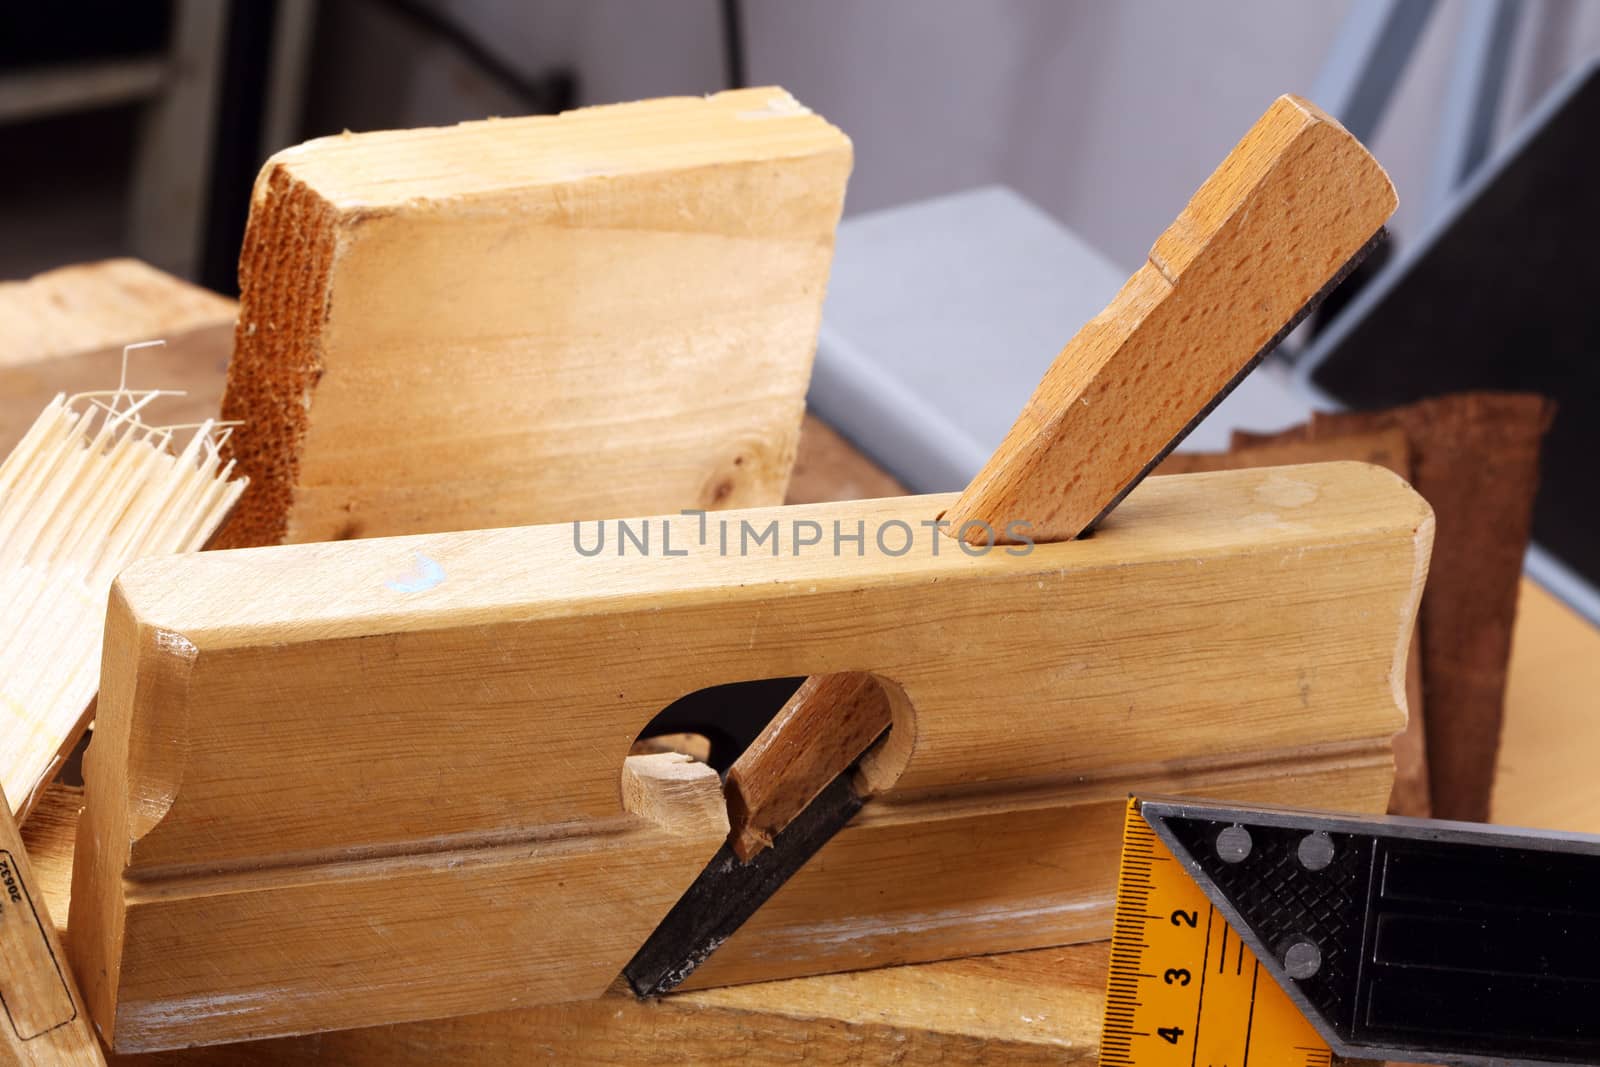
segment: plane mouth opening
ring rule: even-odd
[[[773,837],[810,804],[817,791],[842,774],[851,774],[854,789],[864,796],[890,788],[908,762],[913,731],[908,700],[899,685],[869,672],[845,672],[804,678],[786,677],[736,682],[703,688],[671,702],[642,729],[630,748],[630,757],[671,753],[710,767],[721,777],[731,828],[730,843],[743,860],[770,845]],[[780,718],[782,732],[766,732]]]
[[[723,776],[805,681],[800,677],[781,677],[729,683],[707,687],[684,695],[661,710],[644,726],[630,748],[630,756],[676,751],[710,766]]]

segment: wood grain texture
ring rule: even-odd
[[[81,786],[70,786],[58,780],[46,788],[28,821],[21,829],[23,843],[29,854],[36,884],[59,933],[64,941],[69,908],[76,832],[83,805],[84,792]]]
[[[777,88],[584,109],[566,114],[319,139],[276,155],[258,177],[240,264],[241,312],[223,412],[250,423],[234,437],[235,453],[253,484],[223,540],[225,546],[324,540],[782,502],[794,456],[837,222],[852,158],[848,138]]]
[[[617,986],[598,999],[444,1019],[158,1053],[113,1055],[110,1062],[135,1067],[244,1067],[285,1062],[363,1067],[499,1066],[509,1058],[552,1063],[681,1064],[690,1049],[696,1062],[847,1065],[891,1061],[903,1064],[1094,1064],[1106,967],[1106,945],[1091,944],[696,992],[642,1003]],[[47,791],[24,832],[42,894],[54,916],[68,915],[73,844],[83,790],[58,784]]]
[[[1281,96],[1201,187],[1172,226],[1157,239],[1146,262],[1105,309],[1067,344],[1001,446],[946,515],[954,534],[972,542],[987,535],[982,523],[1001,533],[1010,521],[1028,520],[1037,541],[1075,538],[1123,491],[1375,236],[1396,207],[1395,191],[1383,169],[1339,123],[1302,99]]]
[[[1110,936],[1121,825],[1118,819],[1130,792],[1164,792],[1245,803],[1303,804],[1350,812],[1382,813],[1394,779],[1390,736],[1399,723],[1393,717],[1367,741],[1313,743],[1247,758],[1236,754],[1243,745],[1239,711],[1217,711],[1206,757],[1175,759],[1166,764],[1116,765],[1109,756],[1101,771],[1076,775],[1071,786],[993,792],[991,802],[878,798],[834,837],[682,985],[697,990],[749,982],[1103,939]],[[1060,745],[1088,745],[1084,733],[1113,728],[1106,717],[1064,732]],[[1133,718],[1143,714],[1144,699],[1133,697]],[[1322,728],[1304,723],[1307,735]]]
[[[0,322],[8,332],[7,362],[0,362],[0,451],[10,451],[45,404],[58,393],[72,394],[99,388],[119,375],[123,345],[165,338],[165,347],[138,351],[130,366],[130,380],[187,394],[159,399],[150,410],[166,423],[195,423],[219,413],[239,310],[235,301],[196,288],[137,260],[103,260],[48,273],[50,284],[0,283]],[[823,421],[808,413],[804,419],[785,502],[806,503],[905,495],[907,490]],[[72,312],[50,331],[34,331],[31,347],[18,339],[56,302]],[[84,320],[94,324],[87,333],[72,325]],[[107,301],[106,288],[120,295]]]
[[[0,793],[0,1060],[17,1067],[81,1067],[105,1063],[48,909],[46,897],[31,868],[28,854],[4,795]]]
[[[1314,441],[1297,440],[1245,446],[1226,453],[1178,453],[1166,458],[1157,472],[1171,474],[1296,465],[1315,462],[1354,461],[1379,465],[1410,482],[1412,477],[1409,447],[1403,430],[1391,429]],[[1396,772],[1388,812],[1413,817],[1428,817],[1431,813],[1429,778],[1427,769],[1425,709],[1423,705],[1420,630],[1414,631],[1407,663],[1406,686],[1409,713],[1405,729],[1394,740]]]
[[[1096,1062],[1106,968],[1106,944],[1097,943],[692,992],[641,1004],[617,986],[596,1000],[445,1019],[146,1054],[110,1055],[110,1063],[130,1067],[250,1067],[291,1062],[359,1067],[432,1067],[440,1063],[487,1067],[507,1062],[679,1064],[691,1053],[695,1062],[846,1065],[892,1061],[902,1065],[1089,1064]],[[46,866],[68,872],[82,790],[59,785],[48,791],[23,835],[52,914],[66,916],[70,879],[44,876]]]
[[[1099,944],[853,974],[844,974],[679,995],[642,1003],[620,989],[592,1001],[441,1020],[155,1054],[112,1057],[128,1067],[255,1067],[285,1063],[372,1067],[498,1067],[506,1063],[680,1065],[808,1064],[817,1067],[851,1067],[883,1063],[959,1067],[1004,1063],[1061,1067],[1095,1064],[1107,948]]]
[[[704,762],[679,751],[628,756],[624,761],[621,785],[623,808],[646,819],[669,833],[699,837],[725,835],[729,832],[726,810],[721,800],[719,775]]]
[[[265,871],[181,863],[154,874],[139,872],[121,890],[127,911],[110,917],[78,908],[74,949],[117,940],[115,972],[97,972],[86,987],[89,998],[110,996],[107,974],[117,974],[116,1001],[95,1022],[103,1038],[118,1051],[140,1051],[439,1017],[600,996],[659,915],[673,903],[727,835],[717,774],[707,766],[672,754],[629,758],[622,767],[622,807],[610,820],[580,820],[511,833],[342,850],[335,855],[268,857]],[[95,759],[108,753],[102,726]],[[134,809],[130,821],[138,826],[149,813]]]
[[[1389,472],[1337,464],[1155,480],[1140,488],[1093,540],[972,556],[931,535],[903,555],[719,554],[712,543],[686,555],[578,554],[571,524],[218,553],[134,565],[115,587],[73,899],[72,948],[97,1020],[119,1049],[503,1007],[554,995],[562,969],[622,951],[598,986],[561,985],[565,997],[598,994],[712,851],[706,848],[676,886],[650,886],[640,871],[667,869],[673,835],[613,836],[554,899],[525,847],[562,827],[616,825],[622,760],[643,724],[683,693],[740,679],[872,671],[892,696],[898,726],[865,764],[894,830],[841,867],[825,848],[807,874],[874,883],[870,902],[854,892],[814,895],[810,938],[728,957],[769,976],[1048,944],[1103,935],[1112,882],[1062,880],[1047,861],[1034,882],[1007,881],[974,839],[1016,853],[1031,821],[1078,826],[1078,781],[1119,795],[1156,768],[1194,794],[1251,766],[1272,798],[1380,810],[1389,786],[1388,739],[1403,722],[1403,658],[1432,528],[1427,507]],[[949,496],[731,513],[730,523],[813,522],[874,529],[939,513]],[[913,917],[931,881],[960,903],[934,916]],[[551,921],[530,924],[528,899],[549,901],[563,951],[546,955]],[[682,549],[696,544],[697,519],[678,515],[662,522]],[[1332,785],[1302,772],[1308,761],[1334,761]],[[939,864],[939,878],[898,878],[906,865]],[[426,955],[439,984],[415,974],[406,961]],[[358,776],[333,775],[357,750],[366,754]],[[432,903],[395,896],[400,878]],[[1110,856],[1115,841],[1074,839]],[[1009,910],[1034,920],[996,923]]]
[[[140,1067],[251,1067],[288,1062],[363,1067],[430,1067],[441,1062],[473,1067],[503,1064],[511,1054],[524,1061],[556,1063],[679,1064],[691,1048],[698,1063],[849,1064],[891,1061],[902,1064],[1093,1064],[1096,1060],[1106,968],[1106,944],[1087,944],[688,992],[641,1004],[618,987],[596,1000],[437,1020],[158,1053],[110,1056],[111,1063]],[[73,836],[83,791],[59,785],[48,791],[23,834],[52,915],[68,914]],[[1594,830],[1598,804],[1564,810],[1561,819],[1590,819],[1570,828]],[[1575,762],[1571,773],[1554,780],[1577,786],[1590,779]],[[1557,626],[1565,634],[1594,631],[1578,620]],[[1535,819],[1513,819],[1523,825],[1546,825]]]

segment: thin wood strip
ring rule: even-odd
[[[139,412],[162,392],[118,390],[51,400],[0,467],[0,785],[24,819],[45,783],[86,728],[88,710],[98,687],[105,605],[112,579],[128,563],[143,556],[197,551],[204,546],[245,486],[218,453],[218,428],[212,420],[201,423],[176,455],[168,447],[172,433],[144,424]]]

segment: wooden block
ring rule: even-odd
[[[218,415],[237,317],[237,303],[195,287],[136,260],[106,260],[53,271],[26,282],[0,283],[0,320],[12,339],[0,360],[0,451],[9,451],[51,397],[98,388],[119,374],[123,345],[164,338],[166,347],[139,351],[131,366],[132,381],[187,392],[185,397],[162,399],[154,410],[172,423],[191,423]],[[904,495],[906,490],[819,418],[806,415],[785,502],[798,503]],[[53,307],[71,307],[73,313],[45,332],[31,325]],[[25,346],[17,340],[24,329],[34,329],[33,343]],[[88,333],[77,333],[84,321],[96,324]]]
[[[795,452],[836,226],[852,157],[848,139],[781,89],[765,88],[586,109],[566,114],[321,139],[277,154],[258,178],[240,265],[241,313],[223,411],[249,423],[234,437],[235,453],[253,484],[223,540],[225,546],[324,540],[782,502]]]
[[[820,894],[805,947],[786,944],[762,966],[789,974],[839,966],[839,945],[876,927],[849,956],[852,967],[1104,935],[1104,924],[1070,921],[1109,908],[1112,884],[1060,878],[1047,851],[1038,881],[1011,886],[961,843],[985,839],[1014,854],[1039,822],[1080,806],[1086,781],[1109,797],[1135,782],[1178,776],[1191,794],[1253,776],[1273,783],[1274,798],[1380,810],[1389,788],[1388,740],[1403,721],[1403,654],[1432,532],[1426,505],[1388,471],[1339,464],[1155,480],[1138,490],[1093,540],[973,556],[928,529],[903,556],[876,552],[874,531],[939,513],[951,496],[731,513],[732,526],[813,523],[867,532],[861,557],[831,551],[721,556],[691,515],[652,520],[653,554],[581,555],[595,533],[564,525],[217,553],[136,564],[115,587],[73,896],[72,947],[95,1018],[118,1050],[287,1033],[597,995],[698,870],[672,834],[587,831],[584,873],[559,900],[541,878],[544,838],[630,822],[618,801],[624,754],[652,716],[688,691],[745,679],[870,670],[892,696],[897,725],[868,758],[869,787],[883,793],[893,846],[839,867],[828,850],[854,848],[847,832],[806,870],[875,884],[869,912],[860,896]],[[942,883],[965,904],[919,920],[907,910],[927,889],[896,870],[937,861]],[[988,942],[1007,910],[1066,919],[1020,923]],[[1116,822],[1095,852],[1114,855]]]
[[[73,1067],[105,1063],[42,893],[6,798],[0,793],[0,1060],[21,1067]]]

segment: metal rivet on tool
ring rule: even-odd
[[[1310,871],[1318,871],[1324,869],[1332,862],[1334,851],[1334,844],[1329,834],[1321,831],[1315,831],[1308,834],[1300,841],[1297,851],[1298,858],[1303,867]]]
[[[1231,864],[1241,862],[1249,856],[1252,850],[1253,844],[1249,831],[1244,827],[1237,824],[1225,828],[1218,834],[1215,846],[1219,859]]]
[[[1284,954],[1283,961],[1286,972],[1293,979],[1302,980],[1314,976],[1320,968],[1321,954],[1317,946],[1309,940],[1301,939],[1290,945]]]

